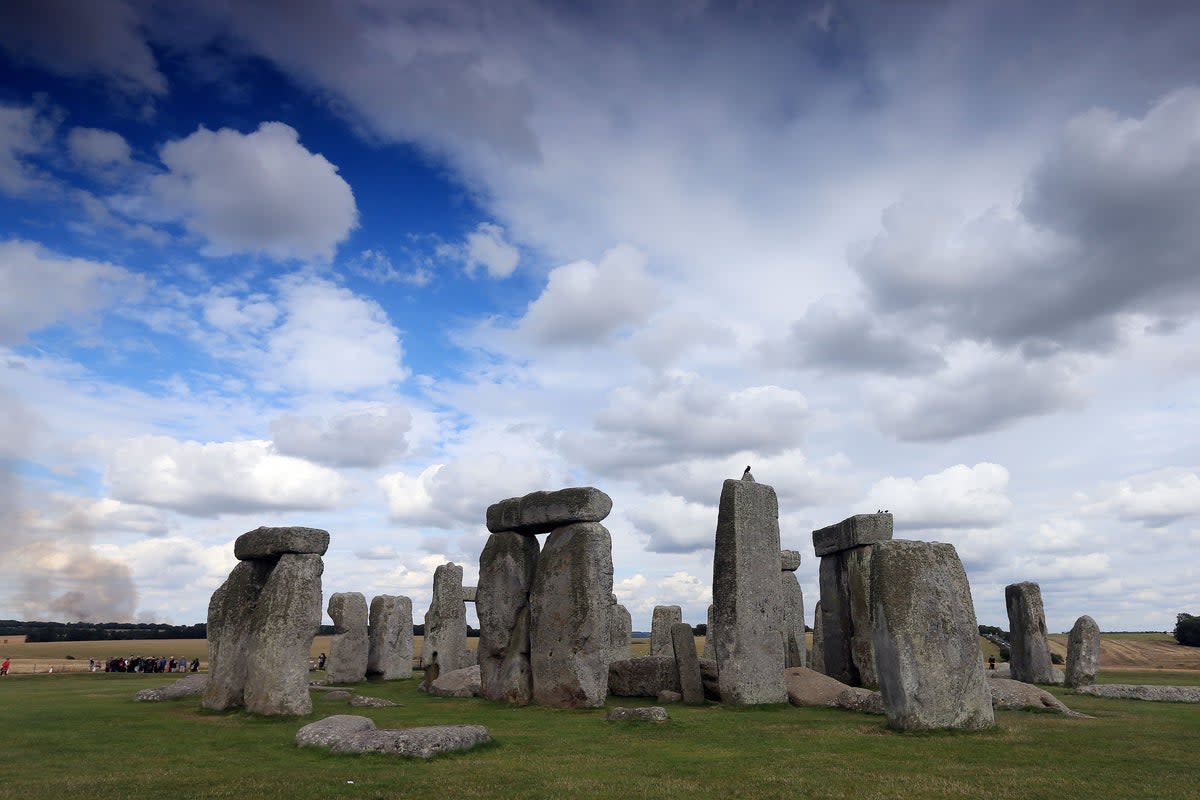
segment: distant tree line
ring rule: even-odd
[[[1177,616],[1177,622],[1173,634],[1177,641],[1183,645],[1200,647],[1200,616],[1195,616],[1181,611]]]
[[[0,620],[0,636],[24,636],[27,642],[83,641],[151,639],[206,639],[206,624],[176,625],[157,623],[108,622],[102,623],[76,622],[69,623],[42,621]]]

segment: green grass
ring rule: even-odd
[[[431,698],[416,691],[417,680],[362,685],[362,692],[403,702],[400,708],[356,709],[315,696],[316,713],[305,719],[257,719],[241,713],[205,713],[194,699],[154,704],[131,702],[135,690],[169,682],[172,676],[100,675],[11,676],[0,680],[0,789],[11,798],[240,797],[332,798],[433,797],[782,797],[875,799],[1024,797],[1060,800],[1066,797],[1195,798],[1194,752],[1181,744],[1200,739],[1200,713],[1192,706],[1072,696],[1055,690],[1072,707],[1097,718],[1080,721],[1043,713],[1000,712],[997,730],[980,734],[901,735],[885,730],[880,718],[831,709],[670,707],[671,721],[661,725],[602,722],[603,711],[500,707],[482,700]],[[293,746],[294,733],[304,723],[333,713],[365,713],[383,727],[468,723],[486,724],[496,742],[473,752],[421,762],[380,755],[338,756]],[[1179,673],[1177,682],[1200,683],[1200,673]],[[608,706],[649,703],[614,697]]]

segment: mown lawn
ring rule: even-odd
[[[601,710],[571,711],[500,707],[479,699],[435,699],[416,691],[417,680],[361,685],[361,692],[402,702],[400,708],[356,709],[315,696],[316,712],[307,719],[257,719],[241,713],[205,713],[194,699],[155,704],[131,702],[135,690],[169,682],[173,676],[75,674],[0,678],[0,790],[9,798],[256,797],[312,798],[455,797],[629,797],[944,798],[1197,798],[1200,771],[1195,764],[1195,746],[1200,740],[1200,710],[1193,706],[1079,697],[1056,691],[1070,706],[1097,718],[1079,721],[1045,713],[1001,712],[996,730],[980,734],[901,735],[885,730],[881,718],[831,709],[670,707],[672,720],[666,724],[606,723]],[[292,745],[295,732],[305,722],[335,713],[365,713],[383,727],[468,723],[486,724],[496,742],[473,752],[422,762],[382,756],[336,756]],[[1200,683],[1200,673],[1176,673],[1173,683]],[[609,706],[640,702],[613,698]]]

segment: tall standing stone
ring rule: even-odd
[[[331,640],[327,669],[327,680],[336,683],[355,683],[363,681],[366,676],[369,653],[368,620],[368,608],[364,595],[358,592],[344,592],[331,595],[328,605],[327,612],[334,624],[334,633]]]
[[[540,705],[563,707],[599,707],[607,697],[613,574],[611,535],[599,522],[583,522],[557,528],[549,536],[539,556],[530,597],[530,650],[532,666],[534,702]]]
[[[825,674],[824,661],[824,653],[822,611],[821,601],[818,601],[814,608],[813,642],[811,667],[814,671]]]
[[[632,657],[632,621],[630,613],[623,605],[616,603],[614,598],[614,604],[611,609],[610,642],[612,653],[610,661],[626,660]]]
[[[680,606],[674,605],[659,605],[654,607],[652,617],[651,640],[649,654],[674,657],[671,633],[672,626],[682,621],[682,611]]]
[[[491,700],[523,705],[529,703],[532,697],[532,674],[530,660],[529,615],[529,598],[539,554],[539,544],[535,537],[509,531],[490,534],[481,554],[478,583],[475,597],[480,629],[478,652],[482,696]]]
[[[872,622],[881,692],[889,727],[901,730],[926,730],[948,728],[976,730],[992,727],[994,720],[990,691],[984,671],[975,614],[966,574],[952,544],[905,541],[886,541],[874,546],[871,569]]]
[[[783,602],[784,606],[784,638],[786,667],[807,667],[807,647],[805,635],[805,620],[803,591],[795,574],[801,563],[800,552],[785,549],[781,554]]]
[[[1065,685],[1069,687],[1080,687],[1094,684],[1099,667],[1100,645],[1100,631],[1096,622],[1087,614],[1077,619],[1068,637],[1065,677]]]
[[[427,668],[436,664],[440,675],[476,664],[475,657],[467,648],[467,628],[465,606],[463,598],[463,568],[450,562],[437,567],[434,574],[431,604],[424,617],[424,634],[421,657],[422,666]]]
[[[783,674],[785,659],[783,643],[784,615],[780,577],[780,539],[778,523],[778,499],[770,485],[744,480],[726,480],[723,485],[716,529],[713,578],[714,620],[719,630],[716,655],[721,696],[724,702],[740,705],[786,702]]]
[[[209,681],[201,704],[212,711],[244,707],[253,713],[267,715],[302,715],[311,711],[307,678],[310,648],[320,622],[322,556],[329,545],[329,534],[323,530],[300,527],[262,527],[239,536],[233,548],[239,562],[211,598],[208,617]]]
[[[405,679],[412,677],[413,643],[413,620],[411,599],[405,596],[379,595],[372,599],[369,612],[369,647],[367,675],[385,680]]]
[[[714,614],[714,606],[710,603],[707,609],[705,642],[703,647],[702,658],[715,661],[716,646],[715,643],[717,635]]]
[[[1010,667],[1012,678],[1027,683],[1053,684],[1057,681],[1048,643],[1043,604],[1039,584],[1032,582],[1024,582],[1009,585],[1004,589],[1010,628]]]
[[[684,703],[691,705],[703,705],[705,698],[699,662],[692,627],[686,623],[681,622],[671,625],[672,650],[678,673]]]

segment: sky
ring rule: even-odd
[[[454,560],[475,583],[488,504],[533,490],[592,484],[612,495],[614,591],[643,631],[656,604],[679,604],[690,623],[706,620],[720,485],[748,466],[779,494],[782,546],[800,551],[809,625],[819,592],[810,532],[857,513],[891,510],[899,537],[952,543],[965,562],[979,622],[1006,628],[1004,585],[1039,581],[1052,631],[1090,613],[1104,630],[1170,630],[1179,611],[1200,611],[1200,7],[1179,3],[541,2],[178,2],[22,0],[0,4],[0,619],[203,622],[209,597],[234,565],[232,540],[261,525],[311,525],[331,532],[323,589],[410,595],[418,621],[429,603],[434,567]]]

